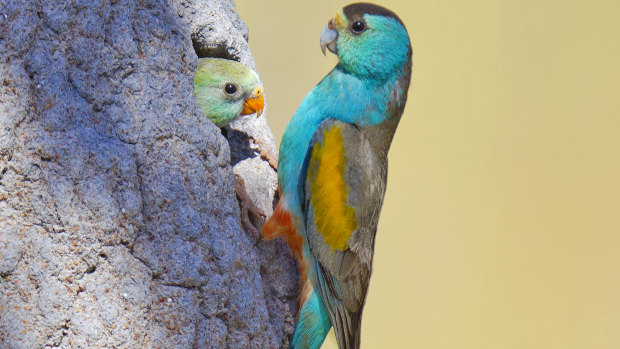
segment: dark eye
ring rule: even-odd
[[[237,90],[237,88],[234,84],[228,83],[227,85],[226,83],[225,89],[224,89],[226,93],[230,95],[234,94]]]
[[[363,21],[357,21],[352,24],[351,29],[354,31],[352,32],[360,33],[367,27]]]

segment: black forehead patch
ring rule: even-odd
[[[347,19],[351,20],[355,19],[362,18],[364,14],[384,16],[393,18],[398,21],[401,25],[405,26],[404,25],[400,18],[396,14],[390,10],[375,4],[369,3],[353,3],[343,8],[343,11]]]

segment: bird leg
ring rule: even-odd
[[[250,233],[252,237],[256,238],[258,243],[260,240],[260,231],[266,220],[266,215],[251,199],[246,190],[245,182],[241,176],[235,173],[236,184],[235,187],[236,194],[240,204],[241,214],[241,222],[244,229]]]

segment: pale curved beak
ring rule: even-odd
[[[257,87],[251,95],[245,100],[243,108],[241,115],[248,115],[256,113],[258,118],[262,114],[264,107],[264,97],[261,88]]]
[[[325,48],[329,49],[330,52],[337,54],[337,48],[336,41],[337,43],[338,34],[333,25],[333,19],[330,19],[327,25],[323,29],[320,36],[320,40],[321,50],[325,56]]]

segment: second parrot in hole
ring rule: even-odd
[[[194,97],[206,116],[218,127],[224,127],[241,116],[255,113],[257,117],[261,115],[264,107],[264,95],[258,74],[250,68],[237,61],[219,58],[199,58],[194,78]],[[240,202],[242,226],[253,235],[257,235],[264,221],[265,215],[260,208],[256,206],[246,191],[245,182],[240,175],[235,174],[236,183],[235,187],[237,196]],[[260,147],[256,150],[272,164],[274,156],[257,139],[253,140]]]
[[[219,127],[223,127],[242,115],[248,115],[256,113],[257,117],[262,113],[264,106],[264,98],[261,84],[257,73],[248,67],[236,61],[218,58],[199,58],[194,78],[194,97],[206,116]]]

